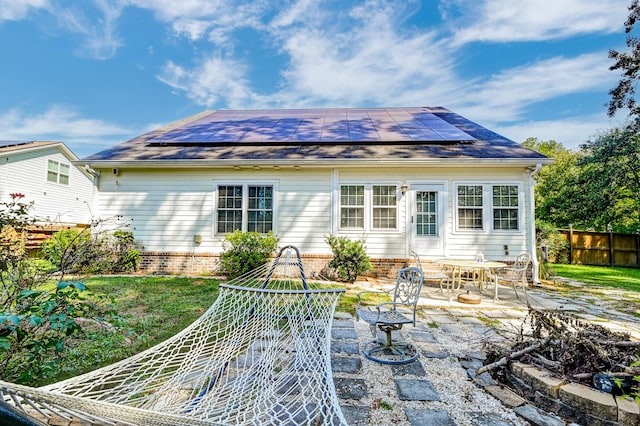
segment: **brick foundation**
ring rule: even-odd
[[[218,267],[219,259],[219,253],[201,253],[193,255],[189,253],[163,252],[142,252],[138,272],[145,274],[192,274],[215,275]],[[366,274],[366,276],[395,278],[399,269],[407,265],[408,259],[399,258],[389,259],[371,259],[373,270]],[[320,272],[325,268],[331,259],[331,255],[301,255],[307,273]]]

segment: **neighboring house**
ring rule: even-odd
[[[332,256],[324,237],[330,234],[366,239],[366,249],[381,274],[392,274],[409,259],[412,248],[426,260],[445,256],[472,258],[481,251],[486,258],[512,260],[521,252],[535,253],[533,175],[552,160],[501,136],[442,107],[410,108],[208,111],[135,138],[76,162],[91,167],[98,175],[95,207],[99,216],[121,215],[133,221],[136,239],[144,244],[143,269],[191,272],[212,269],[227,232],[235,230],[266,232],[271,230],[279,237],[281,245],[294,244],[318,268]]]
[[[30,213],[39,219],[39,222],[53,225],[70,226],[89,224],[91,218],[91,208],[94,188],[92,176],[82,168],[72,163],[78,159],[62,142],[28,141],[0,141],[0,202],[8,202],[11,198],[10,194],[19,193],[24,194],[23,202],[34,202]]]

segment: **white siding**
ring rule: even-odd
[[[0,196],[1,201],[8,201],[11,193],[21,193],[25,195],[25,202],[34,201],[34,207],[31,212],[39,218],[56,223],[75,224],[87,224],[91,219],[91,209],[93,193],[93,182],[75,166],[71,164],[71,160],[60,151],[58,147],[52,146],[45,149],[32,150],[24,152],[11,152],[0,157],[0,178],[2,182]],[[49,159],[69,166],[69,185],[47,181],[47,168]]]
[[[102,218],[122,215],[125,221],[131,218],[136,239],[141,240],[146,251],[191,252],[197,253],[220,252],[224,236],[214,233],[214,189],[216,183],[251,182],[276,182],[277,192],[276,229],[281,245],[294,244],[305,254],[330,254],[330,249],[324,240],[327,234],[338,230],[339,212],[339,185],[345,183],[368,183],[401,185],[407,183],[411,185],[437,183],[446,189],[446,196],[443,256],[472,258],[478,252],[483,252],[486,258],[510,259],[530,247],[529,222],[530,198],[527,173],[524,168],[439,168],[435,167],[326,169],[304,168],[297,170],[284,168],[279,170],[266,167],[253,170],[214,169],[120,170],[115,175],[111,169],[101,170],[97,208]],[[519,230],[514,232],[492,232],[489,228],[481,232],[457,232],[455,225],[455,184],[461,182],[491,185],[503,183],[518,184],[522,190],[519,198],[522,222]],[[376,258],[405,258],[409,256],[408,236],[411,219],[408,215],[408,195],[398,199],[398,230],[336,232],[354,238],[365,237],[369,256]],[[196,244],[193,240],[195,234],[202,235],[202,243]],[[504,245],[509,247],[509,255],[505,254]]]
[[[205,252],[221,252],[224,236],[214,232],[214,187],[215,183],[244,182],[277,182],[277,232],[281,245],[294,244],[304,248],[305,253],[327,253],[324,237],[330,230],[330,170],[318,170],[310,172],[290,171],[271,171],[257,172],[206,170],[175,170],[168,173],[164,171],[132,170],[119,171],[117,176],[110,170],[103,170],[100,179],[100,193],[97,204],[103,218],[122,215],[124,220],[134,219],[132,223],[135,235],[148,251]],[[202,235],[202,242],[196,245],[192,240],[195,234]]]

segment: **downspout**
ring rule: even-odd
[[[8,194],[8,189],[6,183],[7,181],[8,183],[9,175],[9,157],[5,157],[4,167],[1,168],[4,170],[5,177],[1,180],[0,181],[0,199],[4,199]],[[4,194],[6,190],[7,194]]]
[[[93,181],[91,201],[91,206],[87,203],[90,213],[90,219],[92,222],[94,218],[93,216],[93,212],[97,202],[96,199],[96,195],[99,191],[99,179],[101,174],[100,171],[96,171],[87,164],[84,167],[85,171],[89,173],[93,177]]]
[[[531,253],[532,263],[532,277],[534,284],[540,284],[539,275],[539,267],[540,267],[537,256],[536,237],[535,214],[534,180],[535,175],[537,175],[542,168],[542,164],[538,163],[534,168],[527,168],[529,171],[529,215],[530,219],[529,224],[529,232],[530,238],[528,251]]]

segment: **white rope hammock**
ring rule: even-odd
[[[119,362],[80,376],[39,388],[28,387],[0,381],[0,400],[33,418],[49,421],[54,418],[119,425],[215,425],[346,425],[335,391],[331,370],[330,351],[330,332],[337,301],[345,289],[328,287],[326,281],[306,279],[297,248],[289,246],[282,249],[273,263],[220,286],[219,296],[205,314],[180,333],[152,348]]]

